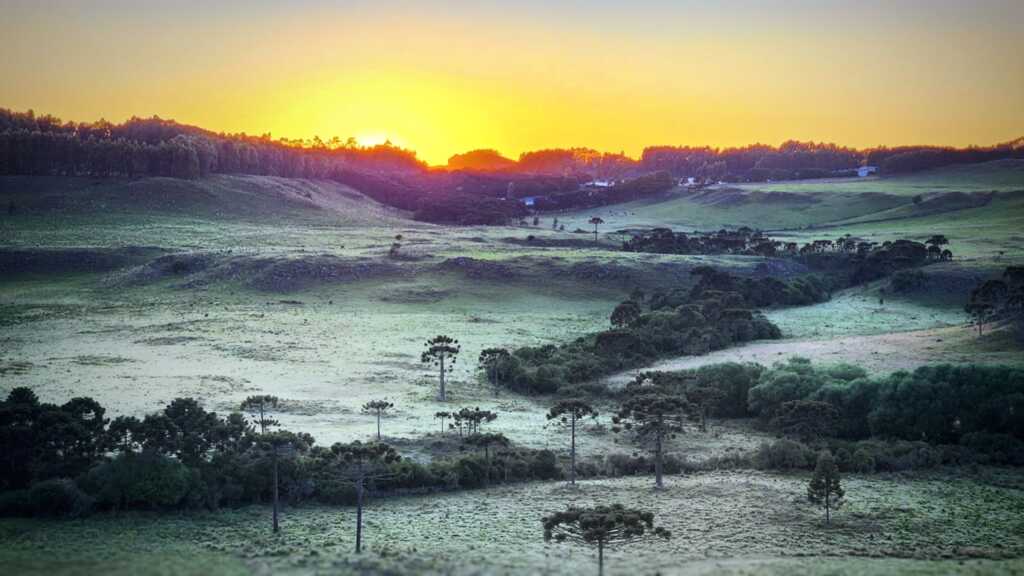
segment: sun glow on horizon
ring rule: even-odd
[[[437,166],[456,153],[487,147],[514,159],[523,151],[581,146],[638,157],[646,145],[740,146],[759,142],[778,144],[789,139],[823,141],[860,148],[900,144],[989,145],[1024,135],[1024,111],[1017,101],[1024,90],[1024,62],[1019,57],[1017,22],[1024,20],[1024,3],[1019,1],[873,0],[787,3],[782,0],[724,0],[716,2],[642,0],[628,5],[602,0],[551,5],[537,0],[522,0],[513,7],[498,2],[369,0],[256,3],[152,0],[144,8],[118,0],[84,0],[55,4],[10,0],[0,22],[6,57],[0,60],[0,106],[51,114],[73,121],[159,116],[217,131],[264,134],[293,139],[352,137],[362,146],[390,143],[416,151],[418,158]]]

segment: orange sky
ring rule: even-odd
[[[860,147],[881,144],[988,144],[1024,136],[1024,63],[1019,26],[1024,20],[1022,1],[880,0],[765,0],[604,2],[600,0],[431,2],[297,0],[293,2],[250,1],[6,0],[0,24],[0,107],[31,109],[75,120],[158,115],[216,130],[293,137],[354,136],[369,144],[384,138],[414,148],[427,162],[442,163],[452,154],[478,147],[495,148],[509,156],[544,147],[585,146],[635,155],[651,144],[707,144],[721,146],[799,139],[825,140]]]

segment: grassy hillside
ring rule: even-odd
[[[984,164],[955,166],[909,175],[879,178],[819,180],[765,184],[725,185],[698,192],[676,189],[661,197],[569,214],[562,218],[568,226],[586,226],[585,222],[593,215],[603,217],[609,229],[618,228],[664,226],[686,229],[713,230],[725,227],[748,226],[768,230],[787,230],[826,226],[844,222],[912,218],[925,216],[948,217],[960,211],[978,207],[990,201],[989,193],[998,192],[996,198],[1014,197],[1013,192],[1024,190],[1024,160],[1004,160]],[[924,201],[916,206],[913,198],[919,194]],[[1015,203],[1011,210],[1020,210]]]

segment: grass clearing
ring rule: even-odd
[[[172,549],[227,567],[241,561],[252,574],[356,573],[360,566],[431,574],[590,573],[596,570],[595,551],[583,547],[543,543],[540,517],[569,505],[621,502],[656,512],[656,522],[673,531],[672,541],[648,540],[606,553],[608,574],[635,573],[636,566],[666,574],[705,574],[720,563],[737,574],[759,571],[764,563],[777,573],[787,566],[808,574],[845,573],[849,566],[868,573],[887,573],[900,566],[928,575],[1004,566],[997,561],[1024,555],[1024,496],[1018,471],[987,470],[974,477],[948,473],[920,474],[912,478],[884,475],[846,478],[848,502],[835,516],[833,526],[825,527],[822,512],[806,503],[806,476],[738,471],[669,477],[665,491],[653,491],[650,477],[584,481],[575,490],[562,483],[537,483],[466,492],[370,501],[365,517],[367,553],[361,559],[352,554],[353,508],[305,507],[285,510],[280,536],[270,534],[267,508],[260,507],[175,517],[129,514],[78,521],[0,520],[0,562],[34,564],[56,575],[71,573],[63,562],[41,558],[82,557],[96,567],[133,565],[139,573],[149,573],[146,552]],[[938,558],[963,562],[935,563]],[[1020,560],[1005,566],[1020,569]]]

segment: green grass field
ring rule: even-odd
[[[766,311],[785,339],[666,361],[657,367],[675,369],[724,360],[770,363],[798,354],[823,362],[849,361],[878,373],[936,362],[1020,363],[1020,346],[1000,333],[979,339],[965,324],[962,297],[977,280],[1024,258],[1024,194],[1024,163],[1001,162],[898,177],[727,187],[701,199],[677,190],[662,198],[557,216],[567,232],[552,231],[550,214],[537,226],[451,228],[420,223],[336,184],[250,177],[185,182],[157,179],[136,182],[49,178],[0,178],[0,200],[14,199],[18,210],[0,221],[0,395],[17,386],[31,386],[45,402],[92,395],[113,414],[145,415],[179,396],[197,396],[209,410],[230,411],[246,396],[263,392],[281,397],[283,426],[313,434],[321,444],[371,437],[375,421],[358,410],[368,399],[387,398],[397,406],[384,421],[384,435],[413,449],[435,431],[434,412],[467,404],[501,412],[493,427],[520,445],[564,451],[565,435],[545,425],[550,398],[525,398],[484,385],[475,361],[482,348],[560,343],[608,326],[610,311],[636,286],[686,287],[692,267],[704,264],[750,273],[763,259],[738,256],[675,256],[619,252],[617,230],[648,226],[708,229],[746,225],[780,230],[779,237],[806,240],[850,234],[874,240],[946,234],[956,258],[926,267],[930,290],[878,301],[885,281],[843,292],[819,305]],[[555,483],[373,501],[366,517],[369,552],[359,559],[350,553],[352,509],[309,506],[286,511],[283,535],[270,536],[263,507],[184,515],[119,514],[72,521],[0,520],[0,571],[21,574],[325,574],[329,573],[572,574],[596,570],[592,551],[543,545],[539,518],[572,502],[622,501],[654,509],[677,538],[610,552],[609,574],[1018,574],[1024,572],[1022,477],[1015,470],[850,477],[850,503],[827,530],[805,502],[804,476],[735,471],[672,477],[665,493],[649,491],[650,478],[587,481],[577,492]],[[686,434],[668,448],[692,459],[755,449],[769,435],[724,422],[714,434]],[[436,373],[418,360],[424,340],[441,332],[460,338],[464,350],[452,373],[449,404],[435,401]],[[914,206],[912,196],[998,191],[986,205],[941,211]],[[603,426],[581,429],[581,459],[633,450]],[[608,220],[595,243],[587,222],[594,212]],[[400,258],[386,255],[397,234],[402,234]]]
[[[575,490],[560,483],[534,483],[461,493],[395,498],[371,502],[365,514],[366,551],[361,557],[352,553],[353,509],[310,506],[285,510],[279,536],[269,532],[267,507],[168,517],[135,513],[74,521],[0,520],[0,563],[29,573],[57,575],[86,573],[137,574],[179,573],[185,555],[192,570],[262,574],[363,573],[370,568],[392,574],[577,574],[596,573],[596,551],[572,545],[543,543],[540,517],[568,506],[619,501],[656,512],[655,521],[673,533],[671,541],[652,539],[607,552],[607,573],[708,574],[788,573],[941,574],[1015,573],[1024,567],[1020,558],[1024,553],[1024,496],[1019,472],[992,470],[969,477],[942,472],[906,477],[880,475],[846,479],[847,502],[836,514],[833,524],[826,527],[822,512],[805,502],[805,476],[766,474],[750,471],[706,473],[668,478],[666,491],[654,491],[649,477],[582,482]]]

